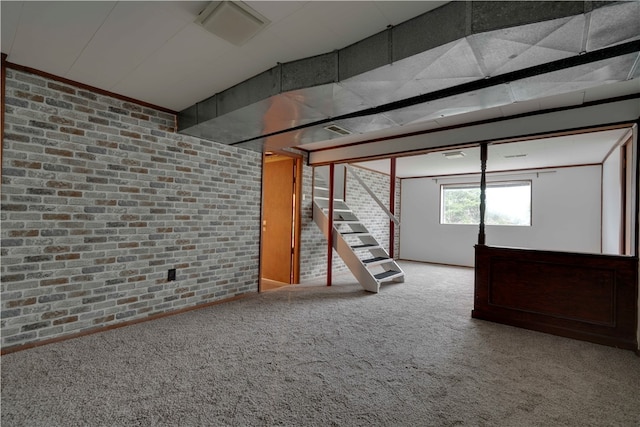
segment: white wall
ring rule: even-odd
[[[621,152],[619,147],[611,153],[603,164],[602,173],[602,196],[603,200],[602,209],[602,252],[606,254],[621,254],[620,248],[622,225],[621,162]]]
[[[532,179],[532,225],[528,227],[502,226],[486,226],[486,243],[490,245],[566,251],[599,253],[601,249],[601,166],[585,166],[542,171],[538,174],[529,172],[517,175],[488,176],[488,182],[509,179]],[[478,182],[479,178],[449,178],[440,179],[426,178],[402,179],[401,188],[400,259],[469,266],[474,266],[474,246],[477,242],[478,225],[442,225],[439,217],[440,187],[442,183],[453,183]]]

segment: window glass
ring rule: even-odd
[[[486,189],[486,201],[485,224],[490,225],[504,225],[531,226],[531,181],[512,181],[507,182],[488,183]],[[453,185],[441,185],[441,224],[479,224],[480,220],[479,206],[480,202],[480,188],[478,183],[473,184]]]

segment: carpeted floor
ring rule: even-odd
[[[379,294],[365,293],[349,275],[337,277],[332,288],[319,283],[282,288],[228,303],[94,335],[2,356],[2,426],[410,426],[640,426],[640,358],[631,352],[471,319],[473,292],[473,270],[403,262],[408,282],[383,286]]]

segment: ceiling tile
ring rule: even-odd
[[[255,37],[239,48],[244,54],[263,64],[264,71],[280,63],[285,63],[300,59],[299,53],[289,44],[288,40],[284,40],[280,38],[268,27],[259,37]]]
[[[19,24],[8,60],[12,62],[31,67],[57,75],[64,76],[85,47],[87,42],[100,27],[114,6],[116,2],[24,2]],[[6,21],[3,15],[3,28]]]
[[[446,1],[375,1],[375,5],[385,17],[388,25],[396,25],[429,11],[437,8],[450,2]]]
[[[277,25],[273,25],[270,30],[274,35],[291,47],[299,59],[326,53],[339,49],[358,41],[357,39],[353,40],[346,40],[326,26],[324,22],[319,21],[313,14],[308,11],[309,8],[317,8],[321,3],[328,7],[325,3],[330,3],[336,7],[342,2],[309,2],[307,5],[279,21]],[[300,36],[304,33],[304,37]]]
[[[184,15],[171,13],[166,9],[158,6],[153,2],[119,2],[100,29],[91,40],[66,77],[106,89],[111,89],[170,39],[190,22]]]
[[[191,76],[199,71],[203,67],[210,68],[213,60],[232,50],[232,45],[214,36],[195,24],[184,28],[164,45],[149,56],[133,71],[124,79],[114,86],[112,90],[118,93],[124,93],[135,98],[176,110],[181,110],[193,103],[192,92],[203,91],[201,80],[191,78],[185,80],[185,75]],[[180,84],[181,91],[167,90],[158,90],[159,87],[172,88],[178,87]],[[204,99],[212,93],[205,92],[200,95]]]
[[[254,76],[262,71],[246,55],[236,50],[232,50],[214,58],[207,58],[206,64],[187,70],[183,70],[180,74],[181,79],[175,87],[179,88],[180,96],[171,91],[168,95],[175,95],[170,108],[178,111],[189,106],[184,104],[182,100],[191,99],[191,104],[201,101]]]
[[[317,1],[308,5],[305,12],[313,16],[316,21],[330,32],[338,40],[332,49],[341,49],[356,42],[371,36],[386,29],[388,22],[375,6],[374,2],[350,1],[329,2]]]
[[[247,1],[244,3],[270,20],[272,24],[276,23],[287,17],[306,5],[308,1]]]
[[[0,3],[0,16],[2,16],[2,24],[0,27],[0,33],[1,51],[7,54],[11,54],[11,49],[20,19],[23,5],[23,2],[12,2],[4,1]]]

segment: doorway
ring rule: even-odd
[[[262,230],[260,291],[267,290],[299,282],[299,269],[300,191],[301,159],[284,154],[272,153],[265,153],[263,164],[263,193]]]

